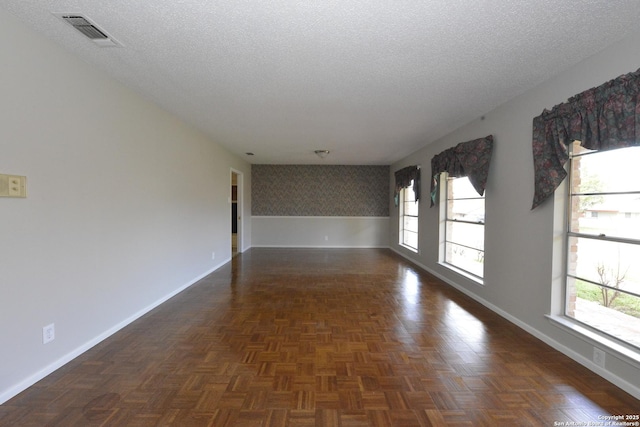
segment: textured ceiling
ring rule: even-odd
[[[64,47],[208,134],[212,139],[254,163],[295,164],[390,164],[636,31],[640,15],[640,0],[521,0],[356,0],[217,0],[94,1],[88,0],[1,0],[1,6]],[[120,48],[99,48],[52,13],[83,13],[124,45]],[[312,154],[314,149],[329,149],[332,153],[323,161]]]

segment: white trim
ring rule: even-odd
[[[300,219],[378,219],[382,220],[391,218],[388,216],[274,216],[256,215],[252,215],[251,218],[262,219],[293,219],[291,218]]]
[[[628,382],[624,379],[597,365],[591,360],[571,349],[565,346],[496,306],[456,283],[428,267],[406,256],[392,247],[389,249],[433,275],[494,312],[547,344],[558,351],[564,354],[593,372],[599,375],[636,398],[640,399],[640,388]]]
[[[546,315],[550,322],[568,332],[572,335],[592,345],[600,347],[604,347],[612,353],[612,355],[632,365],[637,369],[640,369],[640,355],[637,350],[632,349],[620,344],[612,339],[608,338],[598,331],[594,331],[565,316],[553,315]]]
[[[452,264],[443,261],[438,263],[441,266],[448,269],[453,272],[462,276],[474,283],[479,285],[484,286],[484,279],[480,277],[476,276],[469,272]]]
[[[419,254],[419,252],[418,248],[415,248],[403,243],[398,243],[398,245],[405,249],[414,253]]]
[[[346,245],[340,246],[336,245],[334,246],[326,245],[322,246],[318,245],[252,245],[253,248],[296,248],[305,249],[309,248],[316,249],[388,249],[390,246],[372,246],[366,245],[352,246]]]
[[[162,297],[148,306],[135,313],[131,316],[73,350],[52,363],[6,390],[0,393],[0,405],[4,403],[79,356],[152,310],[183,291],[229,262],[232,259],[229,259],[219,264],[185,284],[179,288]]]
[[[233,174],[237,175],[236,192],[237,190],[236,204],[237,208],[236,215],[240,215],[240,220],[237,224],[237,234],[236,249],[238,253],[243,253],[243,245],[245,229],[244,202],[244,173],[232,167],[230,169],[230,180],[229,191],[232,193],[233,182]],[[231,193],[229,196],[231,201]]]

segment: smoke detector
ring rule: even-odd
[[[70,25],[100,47],[122,47],[122,44],[109,35],[108,33],[99,27],[87,17],[84,15],[76,13],[54,13],[54,15]]]

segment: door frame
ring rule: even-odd
[[[244,248],[242,243],[243,241],[242,236],[244,228],[243,226],[244,222],[243,207],[243,179],[244,177],[242,172],[234,168],[230,168],[229,195],[229,208],[231,213],[232,211],[231,207],[232,203],[232,196],[233,176],[236,175],[237,199],[236,197],[237,209],[237,214],[238,218],[237,223],[237,252],[242,253]],[[230,232],[230,237],[232,237],[232,229],[231,222],[229,222]]]

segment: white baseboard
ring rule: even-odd
[[[63,366],[128,325],[168,300],[191,286],[218,269],[231,260],[227,260],[219,264],[175,290],[135,313],[131,316],[92,339],[68,353],[59,359],[10,388],[0,393],[0,405],[12,398]]]
[[[404,254],[391,247],[390,249],[399,255],[463,293],[494,312],[547,344],[610,382],[640,400],[640,388],[628,382],[622,378],[599,366],[589,359],[551,338],[537,329],[534,328],[470,291],[430,268],[408,257]]]
[[[346,245],[342,246],[338,245],[334,246],[326,245],[253,245],[252,248],[289,248],[296,249],[294,248],[307,249],[386,249],[390,247],[384,245],[376,246],[364,245],[360,246]]]

